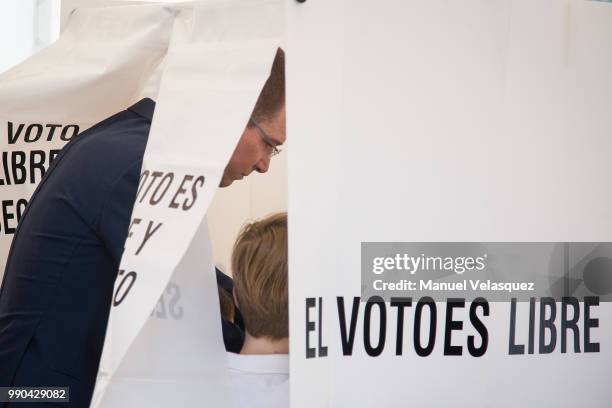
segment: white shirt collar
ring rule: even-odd
[[[288,354],[247,355],[227,352],[228,360],[228,368],[234,370],[245,372],[267,374],[289,374],[289,358]]]

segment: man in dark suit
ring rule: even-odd
[[[220,299],[221,311],[222,330],[225,348],[227,352],[239,353],[243,346],[245,338],[244,325],[241,312],[237,309],[233,303],[233,298],[234,282],[232,278],[222,272],[216,267],[216,276]],[[225,316],[224,309],[224,300],[229,303],[231,310],[231,316]]]
[[[94,387],[105,335],[113,287],[122,253],[135,197],[144,153],[155,105],[151,99],[145,99],[89,129],[66,145],[50,167],[32,197],[14,236],[0,293],[0,386],[70,387],[70,407],[85,407],[89,405]],[[279,48],[269,77],[255,106],[252,116],[237,145],[224,172],[220,185],[224,187],[254,171],[266,172],[272,155],[278,151],[276,147],[285,141],[284,53]],[[20,402],[19,407],[29,406]]]

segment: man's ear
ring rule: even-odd
[[[237,309],[240,309],[237,298],[235,290],[235,287],[233,287],[232,290],[232,295],[234,303]]]

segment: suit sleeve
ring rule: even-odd
[[[102,207],[97,231],[107,249],[117,263],[119,263],[122,255],[136,196],[142,161],[140,160],[130,166],[115,180],[103,206]]]

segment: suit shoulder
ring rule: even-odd
[[[114,120],[86,131],[78,137],[77,142],[61,159],[64,170],[92,180],[97,180],[101,182],[113,180],[137,162],[142,161],[150,128],[150,122],[138,115],[127,111],[113,117]]]

